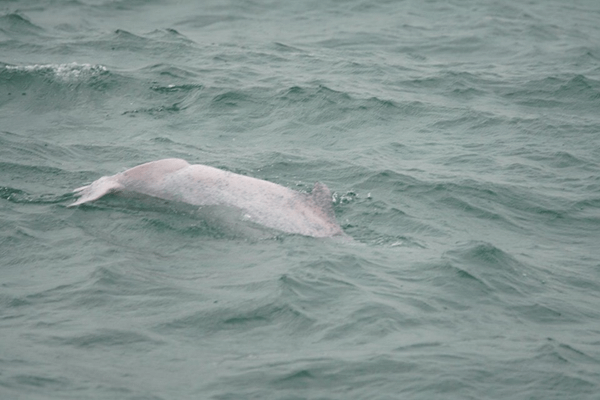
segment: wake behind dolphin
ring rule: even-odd
[[[110,193],[133,194],[140,194],[167,200],[186,203],[196,206],[223,205],[237,208],[243,212],[244,218],[264,226],[288,233],[317,237],[328,237],[345,234],[335,219],[332,205],[331,191],[323,183],[316,183],[310,194],[298,192],[274,183],[234,173],[203,165],[192,165],[181,159],[164,159],[143,164],[115,175],[102,177],[88,185],[74,190],[79,199],[68,206],[70,207],[94,201]]]

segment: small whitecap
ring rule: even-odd
[[[17,66],[6,65],[4,68],[9,71],[30,72],[38,72],[51,74],[58,78],[65,80],[71,80],[86,77],[99,75],[108,71],[106,67],[101,65],[85,64],[81,64],[74,62],[73,63],[61,64],[40,64]]]

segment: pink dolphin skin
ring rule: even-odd
[[[109,193],[140,194],[167,200],[181,202],[197,206],[224,205],[240,209],[246,219],[277,230],[289,233],[315,237],[330,237],[344,234],[335,217],[332,206],[332,196],[330,190],[323,183],[316,183],[311,194],[298,192],[274,183],[225,171],[205,165],[192,165],[181,159],[164,159],[143,164],[112,176],[102,177],[88,185],[74,190],[79,199],[68,206],[70,207],[94,201]]]

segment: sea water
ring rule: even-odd
[[[596,1],[332,1],[173,1],[48,0],[0,2],[0,399],[600,399],[600,4]],[[77,208],[65,207],[75,200],[71,190],[141,163],[171,157],[208,165],[308,192],[317,180],[331,188],[337,220],[352,240],[318,239],[267,231],[214,210],[206,212],[111,197]]]

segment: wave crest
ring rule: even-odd
[[[4,70],[8,72],[18,73],[50,75],[56,78],[67,81],[87,78],[101,75],[108,72],[108,70],[105,66],[85,63],[83,64],[72,62],[73,63],[59,64],[39,64],[18,66],[10,65],[5,65]]]

